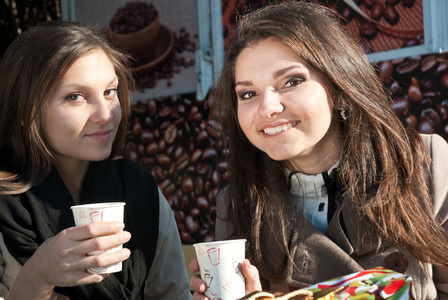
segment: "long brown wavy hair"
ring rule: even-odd
[[[78,58],[95,49],[102,49],[112,62],[119,81],[118,91],[122,114],[122,118],[112,148],[111,157],[116,156],[121,150],[126,132],[127,122],[130,111],[130,90],[133,84],[132,75],[128,66],[128,57],[111,47],[98,31],[71,22],[50,21],[29,29],[17,37],[8,48],[0,63],[0,190],[0,194],[14,194],[21,193],[38,184],[48,176],[52,166],[52,152],[45,139],[41,124],[41,115],[42,109],[66,72]]]
[[[404,127],[398,117],[390,110],[388,93],[377,75],[377,71],[368,61],[362,49],[343,31],[337,16],[325,7],[307,2],[292,1],[288,3],[273,4],[242,16],[232,41],[227,50],[220,76],[211,93],[212,106],[215,118],[221,122],[223,138],[228,148],[229,185],[226,189],[226,196],[230,197],[228,217],[230,222],[235,225],[235,235],[246,238],[248,242],[248,256],[261,271],[275,276],[269,268],[268,258],[264,257],[260,239],[264,230],[274,232],[271,237],[278,237],[278,245],[289,258],[288,242],[285,231],[286,220],[282,214],[282,207],[289,196],[284,170],[285,162],[274,161],[251,144],[240,128],[237,117],[237,96],[235,92],[235,65],[239,55],[244,49],[266,39],[274,38],[291,48],[306,64],[327,79],[334,109],[343,102],[349,118],[345,121],[336,113],[341,130],[342,152],[339,163],[337,180],[344,190],[342,198],[358,210],[359,218],[365,219],[382,244],[405,246],[417,259],[442,267],[448,267],[447,251],[448,243],[444,237],[443,231],[431,212],[431,201],[425,178],[428,159],[422,140],[418,133]]]

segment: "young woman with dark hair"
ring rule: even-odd
[[[304,287],[339,276],[379,266],[402,272],[412,277],[417,299],[448,299],[448,232],[448,145],[439,135],[419,135],[413,130],[405,128],[389,106],[389,97],[373,66],[369,63],[363,51],[346,33],[332,11],[322,6],[303,1],[292,1],[267,6],[241,17],[234,37],[227,51],[221,74],[212,92],[212,104],[223,129],[223,138],[228,143],[230,182],[217,196],[216,239],[247,238],[247,260],[242,265],[248,292],[260,287],[257,273],[259,272],[263,289],[282,292]],[[189,281],[195,290],[194,299],[204,299],[205,284],[196,276]],[[193,261],[190,268],[197,271],[197,262]]]

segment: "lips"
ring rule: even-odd
[[[87,134],[87,136],[96,140],[102,141],[107,140],[111,137],[112,131],[113,130],[103,130],[105,131],[100,131],[89,134]]]
[[[297,121],[295,122],[293,122],[285,124],[279,125],[281,126],[267,128],[263,129],[263,132],[267,135],[274,135],[282,132],[291,128],[295,126],[300,122]]]

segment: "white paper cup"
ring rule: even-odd
[[[124,216],[124,208],[125,202],[112,202],[108,203],[99,203],[80,205],[73,206],[71,207],[73,214],[76,227],[77,226],[93,223],[115,221],[123,222]],[[103,267],[93,268],[86,269],[88,272],[96,274],[102,274],[118,272],[122,270],[122,262],[117,264]],[[111,253],[122,249],[122,245],[103,251],[93,252],[88,254],[92,255],[99,255],[103,253]]]
[[[196,255],[200,269],[200,273],[202,280],[206,283],[207,287],[205,294],[210,300],[232,300],[242,298],[245,294],[245,287],[244,278],[241,273],[240,268],[240,264],[245,258],[245,239],[238,239],[222,241],[199,243],[193,245],[195,249]]]

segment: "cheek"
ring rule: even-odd
[[[113,112],[114,118],[117,124],[118,123],[121,121],[122,115],[121,105],[119,101],[115,102],[111,108],[112,112]]]
[[[249,116],[247,110],[243,109],[239,106],[238,107],[237,113],[238,121],[239,125],[243,131],[244,132],[246,133],[247,126],[246,125],[248,122]]]

